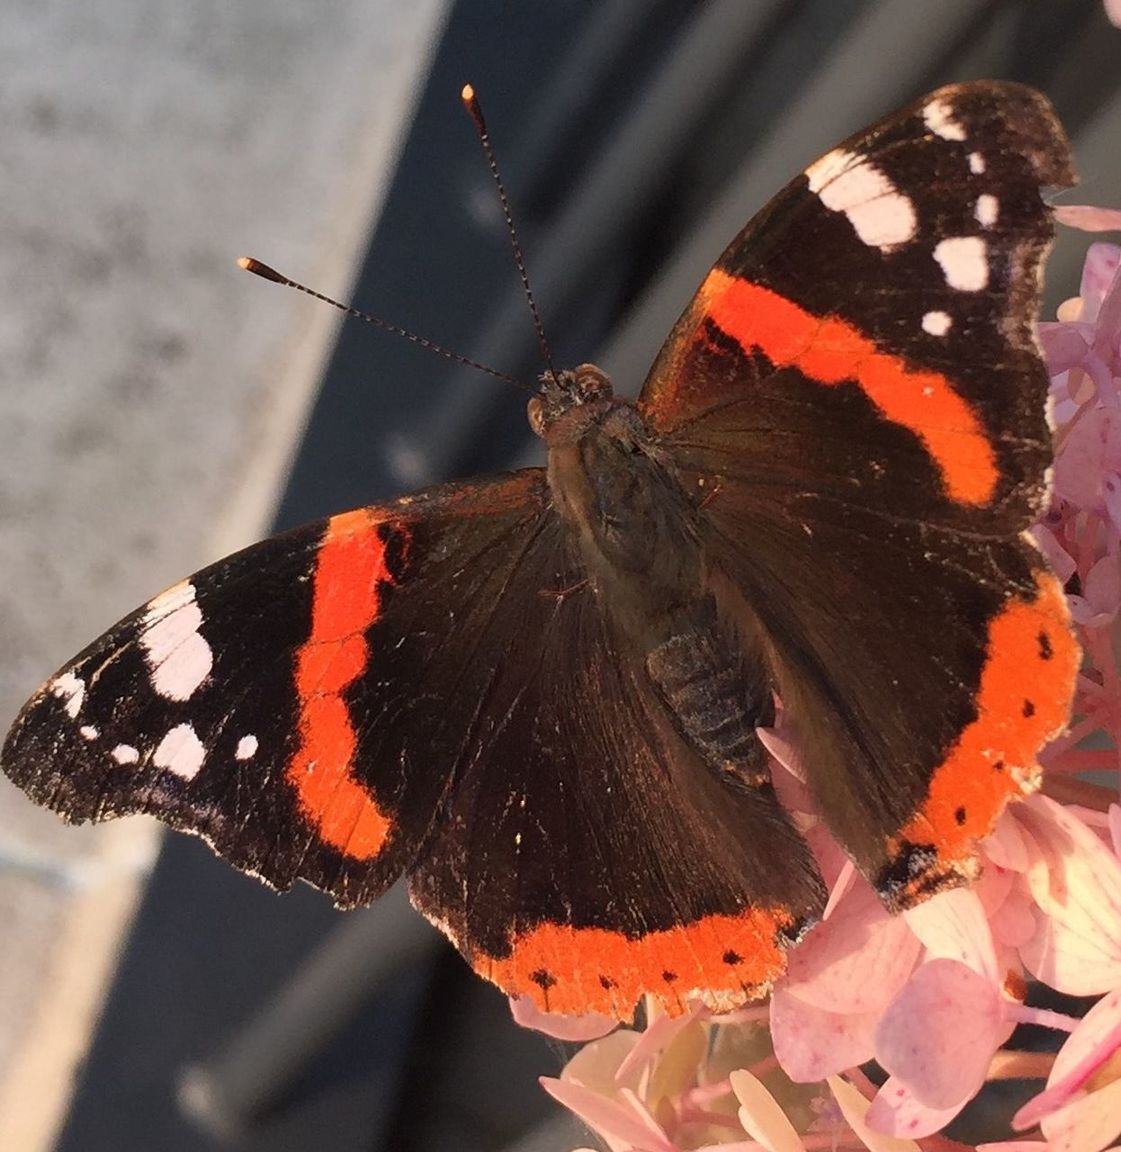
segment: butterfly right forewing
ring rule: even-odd
[[[773,641],[780,691],[801,726],[807,770],[826,821],[893,907],[906,906],[975,872],[975,840],[989,832],[1005,803],[1036,784],[1038,749],[1066,723],[1079,659],[1061,590],[1025,533],[1042,508],[1051,453],[1046,416],[1048,377],[1032,335],[1040,297],[1040,266],[1053,231],[1040,186],[1073,181],[1069,146],[1046,98],[1017,84],[981,82],[944,88],[850,139],[801,174],[756,217],[726,251],[684,314],[646,383],[639,406],[664,435],[684,483],[694,490],[710,554]]]

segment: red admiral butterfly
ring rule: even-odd
[[[846,141],[797,177],[733,240],[675,326],[635,403],[614,398],[607,377],[590,365],[543,377],[528,418],[548,448],[548,467],[448,486],[332,517],[254,546],[178,584],[123,620],[44,685],[20,714],[3,748],[3,770],[34,799],[77,821],[144,811],[204,838],[235,865],[282,889],[303,878],[347,906],[369,903],[404,872],[416,906],[446,932],[478,973],[552,1011],[629,1014],[643,992],[675,1013],[692,996],[724,1010],[764,991],[783,970],[783,953],[822,912],[826,891],[809,850],[776,797],[757,729],[773,723],[775,693],[799,727],[809,785],[832,832],[894,910],[969,879],[976,870],[975,840],[989,832],[1007,802],[1035,785],[1038,749],[1066,723],[1078,658],[1061,589],[1025,533],[1043,505],[1050,457],[1046,374],[1033,338],[1041,262],[1053,230],[1039,187],[1073,182],[1068,144],[1045,98],[1016,84],[985,82],[946,87]]]

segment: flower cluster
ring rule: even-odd
[[[1121,1137],[1121,810],[1118,806],[1121,682],[1117,671],[1121,585],[1121,248],[1096,242],[1088,252],[1079,297],[1062,305],[1057,322],[1040,325],[1040,339],[1052,376],[1056,459],[1051,506],[1034,531],[1037,541],[1068,590],[1071,612],[1085,654],[1070,731],[1044,750],[1042,792],[1008,810],[982,846],[984,871],[972,889],[945,892],[896,918],[885,913],[873,890],[824,834],[809,837],[832,893],[823,919],[789,955],[789,971],[767,1002],[720,1018],[699,1007],[677,1018],[659,1016],[650,1005],[645,1029],[615,1028],[609,1020],[541,1018],[523,1003],[514,1008],[521,1022],[588,1043],[545,1088],[598,1132],[612,1152],[800,1152],[810,1149],[947,1152],[977,1147],[978,1152],[1099,1152]],[[1032,1097],[1001,1123],[1000,1142],[975,1145],[945,1135],[947,1125],[965,1140],[962,1112],[987,1083],[1037,1080]],[[780,718],[768,739],[779,789],[788,805],[805,811],[811,803],[796,779],[795,740]],[[1121,213],[1068,207],[1059,219],[1090,231],[1121,227]],[[1028,1003],[1055,995],[1099,998],[1082,1018]],[[1054,1040],[1041,1050],[1024,1050],[1012,1033],[1026,1023]]]

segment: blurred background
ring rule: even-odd
[[[538,372],[538,352],[489,176],[457,92],[470,79],[486,107],[554,355],[564,365],[593,358],[634,394],[663,336],[720,249],[774,190],[842,137],[926,90],[956,79],[1005,76],[1047,91],[1075,141],[1084,187],[1066,201],[1121,206],[1121,41],[1098,0],[571,0],[515,5],[496,0],[238,0],[5,0],[0,19],[0,708],[5,724],[42,678],[125,612],[186,573],[270,531],[436,481],[531,460],[522,394],[355,323],[340,327],[332,310],[237,272],[241,252],[524,379]],[[477,980],[395,892],[371,910],[344,916],[307,888],[279,898],[213,859],[203,845],[133,820],[102,829],[66,829],[0,780],[0,1148],[5,1152],[332,1148],[332,1152],[559,1152],[587,1139],[546,1099],[535,1078],[560,1070],[562,1048],[514,1027],[504,998]],[[1074,293],[1086,237],[1065,235],[1051,261],[1049,303]]]

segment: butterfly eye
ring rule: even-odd
[[[589,364],[583,364],[576,369],[576,385],[581,401],[586,403],[611,398],[613,391],[609,378],[596,366]]]
[[[544,437],[545,419],[545,406],[543,398],[536,394],[528,400],[527,407],[527,418],[532,431],[539,437]]]

